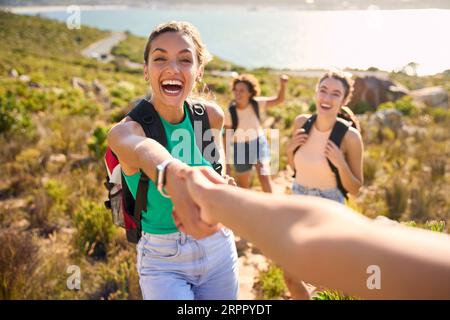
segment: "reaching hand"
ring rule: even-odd
[[[211,211],[207,207],[209,203],[207,193],[217,184],[231,184],[235,179],[223,178],[212,169],[208,167],[188,167],[179,172],[175,183],[179,184],[178,189],[181,194],[172,198],[174,205],[174,210],[172,214],[176,225],[182,232],[189,234],[198,239],[206,237],[218,231],[222,226],[207,213]],[[185,200],[187,204],[183,203]]]
[[[206,237],[218,231],[221,226],[216,223],[212,224],[208,224],[201,220],[199,207],[191,195],[188,191],[185,179],[186,172],[193,170],[187,165],[175,162],[168,166],[166,189],[172,200],[174,205],[173,214],[175,224],[180,231],[192,230],[191,234],[197,238],[201,238]],[[211,169],[208,169],[203,167],[196,170],[201,170],[207,178],[216,183],[224,183],[220,176]],[[182,219],[178,219],[178,217],[182,217]]]

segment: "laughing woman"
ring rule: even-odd
[[[353,195],[357,194],[363,183],[363,143],[359,131],[337,117],[340,111],[350,101],[353,89],[353,80],[346,74],[339,71],[329,71],[318,81],[315,99],[317,112],[314,116],[306,115],[299,115],[295,120],[292,137],[288,143],[287,150],[288,163],[296,173],[292,189],[294,194],[312,195],[344,203],[347,192]],[[286,275],[285,279],[293,297],[299,299],[309,298],[309,294],[301,283],[294,282],[290,276]],[[332,132],[339,132],[332,130],[338,125],[344,128],[341,134],[341,143],[338,147],[331,139]],[[307,122],[309,122],[309,133],[305,132]]]
[[[152,91],[151,98],[143,104],[146,108],[150,108],[156,117],[151,119],[139,117],[150,110],[132,111],[122,122],[113,127],[108,136],[108,143],[120,161],[126,183],[135,199],[140,178],[145,174],[148,178],[147,209],[142,212],[142,236],[137,246],[137,265],[143,299],[236,299],[238,290],[237,254],[232,231],[220,226],[211,227],[205,224],[203,229],[208,236],[201,240],[196,240],[179,231],[172,218],[173,202],[177,200],[181,205],[175,209],[196,212],[197,208],[187,196],[187,190],[182,184],[178,173],[188,166],[212,166],[198,147],[192,124],[193,112],[206,116],[212,130],[217,149],[223,155],[220,133],[223,127],[224,115],[220,107],[211,103],[198,104],[189,98],[196,83],[201,80],[205,64],[209,61],[210,56],[201,40],[197,29],[189,23],[181,22],[171,22],[158,26],[150,35],[144,52],[144,76]],[[165,147],[147,136],[145,124],[151,125],[157,122],[162,124],[160,135],[164,133],[167,140]],[[178,152],[180,143],[189,146],[188,152]]]

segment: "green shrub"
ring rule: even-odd
[[[435,123],[448,123],[450,120],[450,110],[445,109],[436,107],[429,110],[430,113]]]
[[[363,101],[361,101],[357,103],[351,108],[354,113],[357,114],[363,114],[367,112],[371,112],[375,111],[375,109],[370,103]]]
[[[129,290],[130,274],[132,273],[135,266],[131,259],[135,258],[129,255],[127,255],[128,261],[122,261],[112,267],[110,264],[101,266],[99,272],[101,279],[101,283],[100,288],[96,290],[97,291],[90,295],[90,299],[120,300],[124,300],[129,298]]]
[[[29,281],[32,281],[35,270],[38,263],[38,248],[35,243],[33,238],[29,234],[12,231],[0,230],[0,300],[20,299],[27,295],[29,290]]]
[[[92,137],[89,139],[88,143],[88,147],[91,152],[94,156],[94,157],[98,159],[102,159],[106,151],[107,145],[107,133],[108,135],[109,128],[104,126],[97,126],[94,130]]]
[[[424,186],[419,188],[415,188],[411,190],[410,216],[410,218],[415,219],[425,219],[428,215],[430,211],[431,199],[429,193]]]
[[[69,193],[68,187],[61,182],[55,179],[48,179],[44,184],[45,191],[46,191],[52,201],[52,211],[57,215],[61,216],[66,213],[67,207],[67,200]]]
[[[425,228],[432,231],[437,232],[441,232],[441,233],[445,232],[446,225],[445,221],[437,221],[433,220],[431,221],[427,221],[425,225]]]
[[[227,92],[228,88],[228,86],[224,83],[220,83],[214,86],[214,91],[219,94],[225,94]]]
[[[416,104],[413,102],[412,97],[408,96],[403,96],[403,97],[393,102],[391,101],[383,103],[379,105],[378,110],[389,109],[395,109],[399,111],[404,115],[409,116],[413,116],[418,114],[419,110]]]
[[[27,113],[21,108],[19,103],[12,93],[7,96],[0,95],[0,133],[5,133],[13,131],[24,131],[32,126],[31,120]]]
[[[367,185],[371,185],[375,179],[376,174],[378,169],[378,161],[377,161],[371,157],[365,155],[364,159],[363,164],[364,162],[363,168],[364,184]]]
[[[398,178],[392,177],[393,181],[389,185],[385,187],[385,192],[386,202],[388,206],[389,210],[389,218],[396,220],[398,220],[405,211],[407,206],[407,203],[409,195],[408,186],[405,182]]]
[[[22,170],[30,174],[34,175],[39,172],[39,170],[41,166],[40,159],[41,155],[41,151],[35,148],[26,148],[21,151],[15,158],[16,163],[20,165]]]
[[[416,221],[410,220],[412,221],[402,222],[403,225],[411,227],[416,227],[425,229],[436,232],[444,233],[445,231],[446,225],[445,221],[435,221],[437,220],[426,221],[424,225],[420,224],[419,226]]]
[[[260,271],[259,280],[261,284],[263,292],[264,299],[275,299],[281,297],[281,295],[285,293],[287,289],[284,280],[283,273],[282,269],[273,265],[270,265],[267,271],[261,272]]]
[[[432,181],[436,181],[436,180],[445,176],[446,171],[446,167],[448,160],[448,158],[444,155],[430,155],[429,157],[429,161],[431,168],[431,173]]]
[[[350,296],[345,295],[336,290],[323,290],[325,291],[318,292],[313,298],[313,300],[357,300],[357,298]]]
[[[80,253],[102,259],[106,258],[106,255],[109,243],[114,233],[114,228],[110,211],[104,207],[103,203],[99,202],[100,203],[85,200],[81,200],[80,204],[75,213],[74,218],[74,224],[77,230],[74,238],[75,240],[75,247]]]

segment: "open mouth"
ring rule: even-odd
[[[328,104],[320,104],[320,108],[323,110],[328,110],[332,109],[332,106]]]
[[[161,82],[161,87],[163,92],[167,95],[172,96],[176,96],[180,94],[183,90],[183,84],[181,81],[177,80],[165,80]]]

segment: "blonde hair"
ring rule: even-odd
[[[329,78],[338,80],[339,81],[343,84],[345,92],[344,93],[344,104],[348,103],[351,99],[353,94],[354,88],[354,81],[351,74],[338,69],[334,69],[326,72],[318,81],[316,89],[318,89],[320,85],[324,80]]]
[[[179,32],[189,37],[193,42],[196,50],[197,58],[200,67],[205,66],[208,62],[212,60],[212,56],[207,49],[200,36],[198,29],[190,23],[182,21],[171,21],[159,25],[153,30],[149,37],[145,47],[144,56],[144,61],[146,65],[148,62],[148,57],[152,41],[160,35],[167,32]]]
[[[251,94],[251,98],[253,98],[256,96],[260,95],[261,92],[259,83],[256,77],[250,74],[243,74],[233,79],[232,87],[233,91],[238,83],[243,83],[247,85],[248,89]]]

